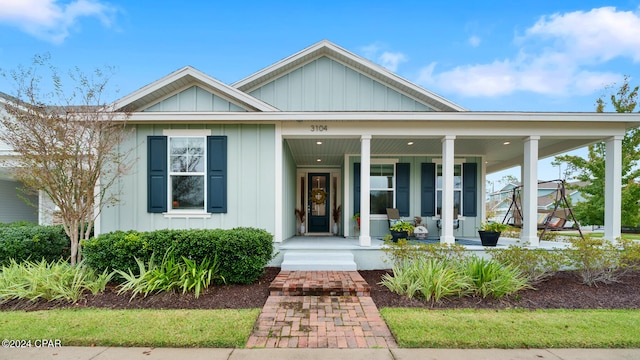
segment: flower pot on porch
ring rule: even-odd
[[[409,239],[409,233],[406,231],[400,231],[390,230],[392,237],[392,242],[398,242],[399,239]]]
[[[490,246],[495,247],[501,234],[501,232],[486,231],[478,231],[481,241],[482,245],[485,246]]]

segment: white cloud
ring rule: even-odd
[[[407,61],[407,57],[402,53],[383,52],[378,59],[382,66],[393,72],[397,71],[399,64]]]
[[[69,36],[70,28],[74,26],[80,17],[97,17],[103,25],[110,26],[115,9],[106,3],[95,0],[77,0],[64,4],[57,0],[0,0],[0,23],[5,23],[17,27],[30,34],[42,39],[55,43],[60,43]]]
[[[477,47],[480,45],[481,41],[480,37],[474,35],[470,37],[468,41],[471,46],[473,47]]]
[[[406,55],[400,52],[391,52],[385,51],[380,54],[384,46],[376,43],[361,47],[361,50],[364,56],[369,59],[394,72],[397,71],[399,64],[407,61],[408,59]]]
[[[604,7],[585,12],[579,11],[542,17],[520,37],[514,39],[521,47],[520,52],[507,59],[496,60],[488,64],[475,64],[461,66],[436,74],[432,63],[422,70],[417,81],[421,84],[435,86],[447,92],[458,93],[466,96],[487,97],[506,95],[518,91],[528,91],[546,95],[589,94],[622,79],[623,75],[604,70],[599,67],[616,58],[629,58],[636,63],[640,60],[640,14],[628,11],[618,11],[613,7]]]

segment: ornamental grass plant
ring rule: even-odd
[[[499,298],[512,294],[529,287],[527,279],[516,267],[502,264],[494,260],[489,260],[475,256],[461,259],[447,259],[425,258],[408,261],[399,262],[393,265],[393,275],[385,273],[380,284],[392,291],[410,297],[419,297],[429,302],[437,302],[447,297],[475,296]]]
[[[144,294],[145,298],[148,294],[155,292],[182,290],[182,294],[192,290],[197,299],[201,292],[205,289],[209,287],[213,280],[220,279],[224,282],[224,278],[219,274],[218,263],[215,257],[212,261],[207,256],[200,263],[182,256],[180,260],[176,260],[172,250],[170,248],[165,254],[160,264],[155,263],[153,254],[146,265],[142,260],[136,259],[138,267],[138,272],[134,273],[130,268],[127,272],[120,270],[115,270],[124,280],[118,292],[120,294],[127,292],[132,292],[131,299],[135,298],[139,294]]]
[[[52,261],[43,260],[39,261],[26,261],[19,263],[12,259],[9,264],[0,268],[0,302],[4,302],[19,299],[25,299],[31,301],[44,300],[49,301],[62,300],[74,303],[80,299],[85,291],[89,291],[94,294],[104,290],[107,284],[111,279],[114,273],[99,273],[81,263],[73,266],[64,260]]]

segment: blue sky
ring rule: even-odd
[[[461,2],[435,1],[276,1],[186,1],[138,0],[134,1],[102,0],[0,0],[0,69],[9,70],[29,63],[35,54],[49,53],[58,68],[67,69],[76,66],[87,72],[105,65],[117,67],[111,84],[120,91],[110,95],[115,99],[138,89],[186,65],[190,65],[225,83],[235,82],[320,40],[327,39],[392,71],[470,110],[487,111],[594,111],[596,99],[603,94],[607,85],[620,84],[626,74],[633,85],[640,84],[640,0],[600,1],[579,0],[495,1],[490,0]],[[541,178],[557,177],[558,171],[543,161],[540,166]],[[0,78],[0,91],[11,93],[10,85]]]

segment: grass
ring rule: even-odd
[[[63,346],[180,347],[243,348],[261,309],[225,310],[124,310],[82,309],[74,310],[64,309],[31,312],[15,311],[0,312],[0,338],[11,339],[60,339]]]
[[[621,236],[622,239],[636,240],[640,240],[640,234],[630,233],[622,233]],[[587,234],[586,232],[585,235],[596,238],[601,238],[605,235],[604,234],[603,232],[590,232]],[[568,232],[566,233],[562,232],[558,234],[560,234],[564,236],[575,237],[580,237],[579,233],[575,232]]]
[[[640,348],[640,337],[636,334],[640,325],[640,310],[441,310],[384,308],[379,311],[394,335],[400,347],[409,348],[501,348],[508,349],[531,348]],[[62,346],[183,347],[243,348],[261,309],[225,310],[148,310],[62,309],[32,312],[14,311],[0,312],[0,337],[11,339],[60,339]]]
[[[508,349],[523,348],[640,348],[640,338],[637,331],[640,326],[640,311],[636,310],[487,310],[440,310],[384,308],[380,312],[395,337],[400,347],[413,348],[503,348]]]

